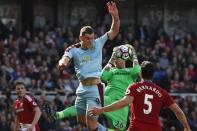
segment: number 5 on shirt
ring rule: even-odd
[[[148,108],[147,109],[143,109],[144,114],[150,114],[152,110],[152,104],[150,100],[153,99],[153,95],[145,94],[144,100],[144,104],[148,106]]]

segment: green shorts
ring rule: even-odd
[[[118,129],[122,131],[125,131],[127,127],[128,119],[129,111],[129,107],[127,107],[129,106],[125,107],[119,110],[111,112],[105,112],[104,114],[109,121],[110,121],[113,127]],[[104,104],[105,106],[111,104],[119,99],[115,99],[109,96],[104,96]]]

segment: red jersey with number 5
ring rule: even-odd
[[[137,124],[143,124],[147,125],[160,126],[159,123],[159,115],[160,111],[163,106],[167,106],[167,107],[174,103],[173,99],[169,95],[166,91],[155,84],[149,81],[142,81],[144,82],[139,82],[132,85],[127,89],[126,94],[126,95],[134,97],[134,100],[131,106],[131,110],[130,108],[132,114],[131,119],[131,125]]]
[[[31,124],[33,120],[35,115],[34,108],[38,106],[34,99],[27,95],[24,96],[24,97],[19,100],[20,99],[15,100],[14,103],[14,109],[17,116],[20,122],[20,123],[27,124]]]

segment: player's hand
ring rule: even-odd
[[[118,47],[114,47],[113,50],[111,58],[116,59],[117,58],[117,54],[116,56],[118,49]]]
[[[189,129],[185,128],[184,131],[191,131],[191,129]]]
[[[113,52],[116,52],[118,49],[118,47],[114,47],[113,50]]]
[[[94,107],[92,108],[88,111],[90,115],[90,116],[94,116],[102,114],[102,109],[100,108]]]
[[[133,56],[133,58],[136,58],[137,56],[135,48],[131,45],[130,44],[126,44],[126,46],[127,46],[131,49]]]
[[[111,15],[117,18],[119,17],[118,14],[118,10],[116,6],[115,2],[111,2],[113,1],[107,3],[108,11]]]
[[[133,54],[136,54],[136,50],[135,49],[132,45],[128,44],[125,45],[129,47],[130,47],[131,51],[132,49]]]
[[[65,69],[66,65],[64,63],[63,59],[60,59],[58,64],[58,68],[61,72],[62,71]]]

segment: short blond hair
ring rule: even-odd
[[[84,36],[86,34],[90,34],[94,33],[94,31],[91,26],[85,26],[81,28],[80,32],[80,36]]]

